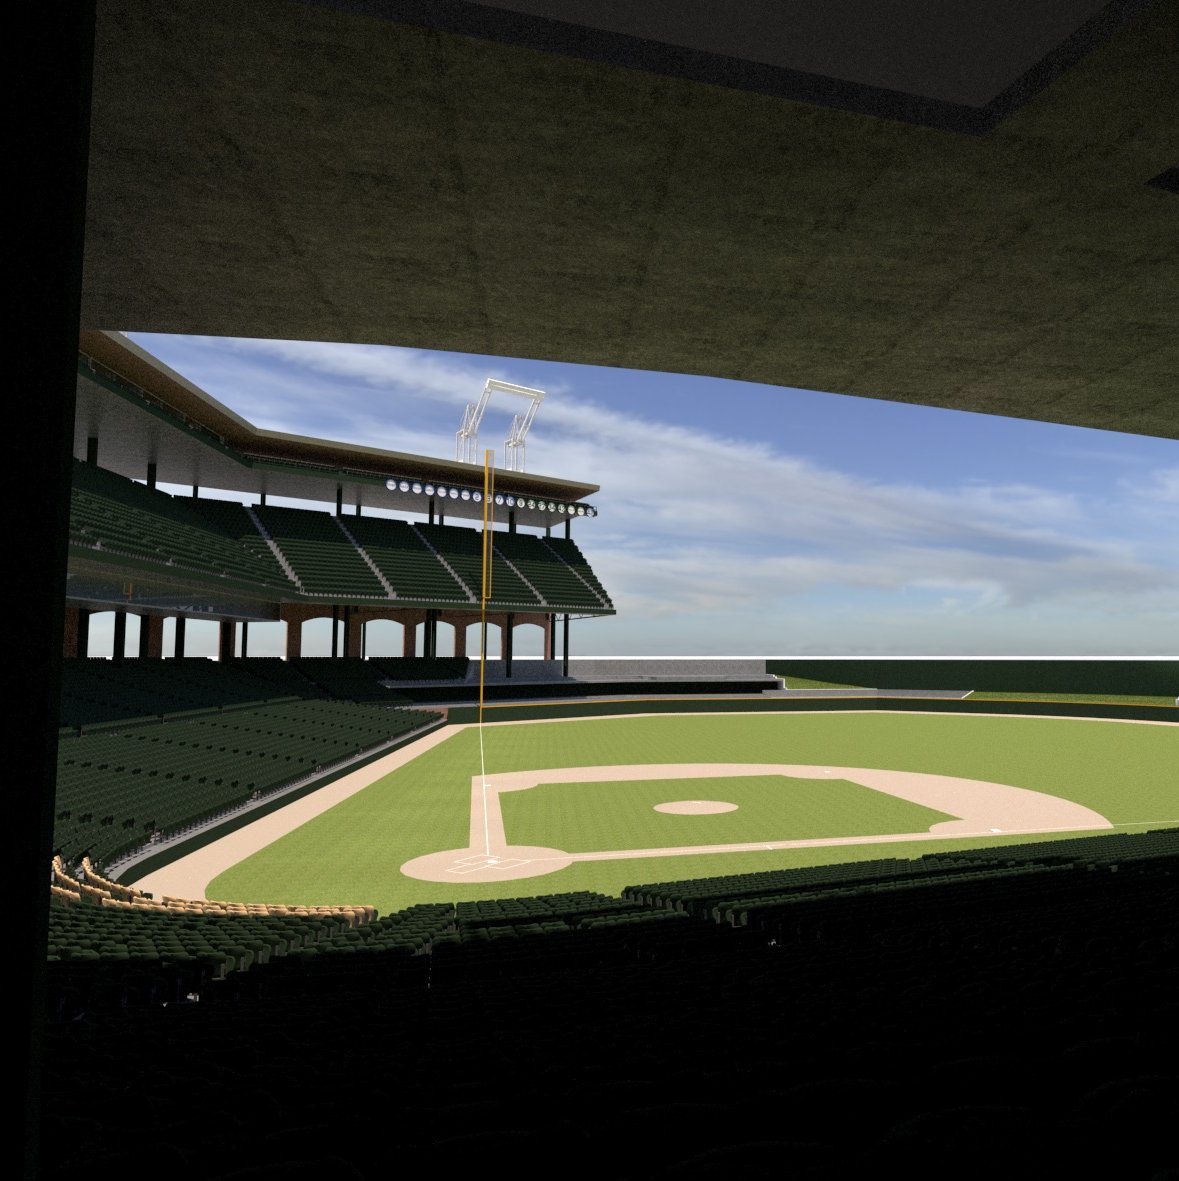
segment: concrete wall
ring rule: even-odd
[[[766,663],[764,658],[603,658],[571,658],[569,664],[569,676],[582,680],[641,680],[651,678],[697,678],[715,680],[731,678],[747,680],[766,677]]]

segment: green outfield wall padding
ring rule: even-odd
[[[645,697],[656,694],[685,694],[700,695],[761,693],[767,686],[761,680],[710,682],[688,680],[597,682],[558,681],[529,683],[497,682],[485,685],[484,701],[514,701],[526,698],[581,698],[600,695]],[[458,702],[469,703],[478,686],[465,684],[431,686],[399,687],[398,692],[413,704]]]
[[[1179,723],[1179,707],[1023,701],[980,701],[921,698],[834,697],[830,698],[651,698],[622,700],[592,700],[485,706],[484,719],[486,723],[548,719],[654,713],[758,712],[835,712],[855,710],[1078,717],[1125,719]],[[447,720],[455,724],[469,724],[478,721],[478,706],[450,707]]]
[[[952,689],[994,692],[1103,693],[1126,695],[1154,695],[1179,696],[1179,660],[1014,659],[921,659],[767,658],[766,669],[770,674],[880,689]]]

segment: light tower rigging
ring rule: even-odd
[[[466,405],[460,430],[456,433],[456,461],[475,464],[478,447],[478,431],[493,391],[530,398],[530,404],[524,414],[514,416],[508,437],[505,442],[505,465],[508,471],[521,472],[525,471],[525,444],[527,434],[535,418],[540,403],[545,397],[544,391],[492,379],[487,379],[478,403]]]

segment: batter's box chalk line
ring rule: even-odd
[[[529,859],[511,858],[499,858],[481,855],[458,859],[452,867],[448,868],[447,873],[462,874],[484,870],[503,870],[530,863]]]

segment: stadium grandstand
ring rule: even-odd
[[[61,22],[33,64],[53,146],[28,186],[50,210],[15,397],[44,408],[42,420],[12,416],[11,464],[36,495],[12,527],[24,616],[11,650],[13,746],[29,768],[12,793],[13,916],[30,935],[25,1175],[367,1180],[409,1170],[512,1169],[599,1178],[1092,1177],[1168,1181],[1176,1175],[1179,842],[1164,744],[1175,735],[1175,663],[839,661],[578,659],[575,636],[616,607],[593,568],[597,484],[484,466],[258,429],[129,340],[123,330],[367,341],[728,375],[1177,438],[1167,280],[1155,273],[1178,188],[1159,91],[1178,53],[1166,3],[1062,0],[1047,27],[1010,7],[989,29],[884,5],[900,32],[884,34],[869,4],[817,5],[757,45],[584,5],[267,0],[257,5],[98,0]],[[850,710],[905,725],[1002,715],[1026,727],[1072,718],[1142,736],[1144,770],[1165,812],[952,840],[710,873],[637,871],[616,889],[527,880],[553,847],[493,845],[486,767],[467,816],[436,818],[432,762],[459,729],[493,721],[600,719],[603,734],[635,713],[680,725],[659,749],[690,764],[716,714],[824,721]],[[446,852],[313,888],[331,900],[152,888],[152,876],[285,815],[326,816],[373,768],[397,765],[412,802],[397,823],[446,830]],[[871,204],[871,253],[912,267],[889,301],[863,299],[856,251],[839,246],[855,209]],[[767,250],[775,217],[741,213],[764,184],[801,212],[822,261]],[[519,770],[630,767],[620,743],[561,740],[521,753]],[[1025,286],[983,274],[1025,216],[1052,229]],[[306,850],[294,824],[272,847],[308,880],[361,855],[349,846]],[[872,831],[886,841],[948,820],[914,784],[888,806],[927,812]],[[724,206],[674,195],[709,188],[694,143],[723,155]],[[217,660],[185,651],[193,619],[217,625]],[[89,620],[114,612],[113,657],[90,655]],[[251,629],[285,627],[284,657],[250,655]],[[923,201],[942,184],[957,202],[952,234]],[[330,655],[304,655],[304,625],[330,620]],[[725,757],[772,765],[749,729]],[[401,626],[399,653],[374,652],[375,623]],[[548,183],[573,171],[601,184],[572,197]],[[525,826],[517,781],[494,818]],[[585,822],[572,792],[556,810],[571,833]],[[1022,690],[1021,700],[970,701],[968,689]],[[540,635],[541,659],[518,658],[515,634]],[[388,907],[381,900],[412,876],[416,900]],[[606,855],[591,842],[577,852],[588,875]],[[997,238],[983,211],[1010,205]],[[771,111],[791,125],[766,136]]]
[[[222,660],[248,654],[250,623],[285,622],[287,659],[301,656],[302,624],[319,616],[333,620],[331,656],[364,657],[367,623],[382,618],[402,625],[404,657],[437,657],[439,623],[454,629],[454,657],[468,657],[468,629],[484,623],[500,633],[505,676],[512,676],[514,631],[529,624],[543,629],[544,660],[553,660],[559,631],[563,669],[568,667],[570,621],[614,614],[614,608],[572,536],[573,521],[584,527],[597,513],[587,499],[598,486],[512,471],[497,472],[490,515],[495,524],[490,599],[481,602],[483,471],[477,466],[257,430],[118,333],[86,332],[81,345],[71,501],[65,649],[67,657],[86,655],[89,613],[116,609],[116,652],[121,659],[128,611],[140,615],[141,657],[161,657],[164,620],[174,618],[174,655],[184,657],[185,619],[212,618],[220,624]],[[165,493],[158,484],[191,488],[191,496]],[[316,508],[268,503],[268,498],[320,505]]]

